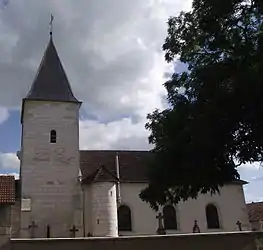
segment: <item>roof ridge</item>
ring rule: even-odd
[[[43,55],[41,59],[41,61],[39,65],[33,81],[33,83],[30,88],[30,90],[28,94],[28,96],[33,88],[35,82],[39,74],[40,70],[42,67],[44,60],[46,56],[47,51],[50,41],[45,48],[44,54]],[[52,39],[51,37],[50,39]]]
[[[82,149],[84,150],[80,150],[80,152],[121,152],[119,153],[124,152],[130,152],[128,153],[133,152],[147,152],[151,153],[151,151],[149,150],[131,150],[133,149],[129,150],[110,150],[112,149],[106,150],[99,150],[93,149],[95,150],[91,149],[90,150],[88,149]]]

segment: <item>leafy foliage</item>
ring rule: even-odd
[[[240,178],[237,169],[238,165],[249,162],[262,161],[263,149],[263,0],[194,0],[191,12],[182,12],[179,16],[168,18],[168,33],[163,48],[167,62],[174,62],[177,55],[180,61],[188,65],[188,72],[174,73],[171,79],[164,84],[168,94],[169,108],[162,111],[157,110],[148,115],[148,122],[145,127],[151,131],[149,140],[154,146],[154,157],[150,170],[150,183],[140,194],[141,199],[150,203],[151,207],[155,209],[168,202],[176,203],[189,198],[196,198],[199,193],[219,192],[219,188],[225,184]]]

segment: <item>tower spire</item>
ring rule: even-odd
[[[49,24],[50,28],[50,33],[49,31],[50,37],[52,37],[53,33],[53,23],[54,17],[52,13],[51,15]]]
[[[54,101],[67,102],[71,102],[80,103],[76,98],[73,93],[69,82],[63,67],[51,36],[49,42],[42,59],[36,75],[30,90],[25,99],[28,100]]]

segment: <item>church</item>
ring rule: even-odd
[[[15,181],[11,176],[4,177],[1,186],[6,188],[4,201],[0,200],[0,209],[12,207],[9,213],[11,226],[11,236],[21,238],[57,238],[80,237],[115,237],[127,235],[158,235],[161,226],[163,233],[170,234],[201,232],[228,232],[250,229],[243,188],[245,181],[238,181],[228,184],[221,188],[220,195],[201,194],[197,199],[190,199],[175,206],[171,204],[160,207],[158,213],[152,210],[149,205],[139,198],[139,193],[148,183],[146,162],[153,153],[146,151],[102,150],[79,150],[79,111],[82,103],[74,95],[59,57],[58,53],[51,35],[36,76],[26,97],[22,100],[21,117],[22,132],[21,141],[21,148],[17,155],[20,161],[20,179]]]

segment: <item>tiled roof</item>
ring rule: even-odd
[[[261,202],[254,202],[247,204],[248,213],[249,217],[249,221],[252,222],[263,221],[263,201]]]
[[[99,182],[108,181],[113,182],[117,182],[118,180],[117,176],[109,170],[106,166],[102,165],[98,167],[96,171],[84,179],[83,182],[87,184],[90,183]]]
[[[62,65],[57,52],[52,38],[50,40],[43,57],[36,76],[30,90],[28,94],[24,100],[33,100],[52,101],[56,101],[79,102],[74,96],[65,72]]]
[[[13,176],[8,176],[0,175],[0,204],[7,204],[14,203],[15,201],[15,177]]]
[[[147,160],[151,157],[151,153],[148,151],[130,151],[100,150],[87,150],[85,151],[80,151],[80,163],[83,179],[87,178],[94,174],[97,170],[99,166],[105,166],[112,174],[116,176],[116,154],[118,153],[120,173],[120,182],[148,182],[147,171],[147,165],[148,167]]]
[[[149,182],[148,173],[148,163],[151,158],[152,160],[153,154],[149,151],[128,151],[123,150],[119,151],[115,150],[80,150],[80,166],[83,180],[87,183],[95,176],[100,166],[104,166],[109,172],[116,176],[116,155],[118,154],[119,161],[120,177],[120,182],[134,182],[132,183]],[[241,185],[247,184],[248,183],[242,180],[237,180],[230,183]],[[104,178],[105,181],[110,176],[105,174],[100,178],[101,182]]]

